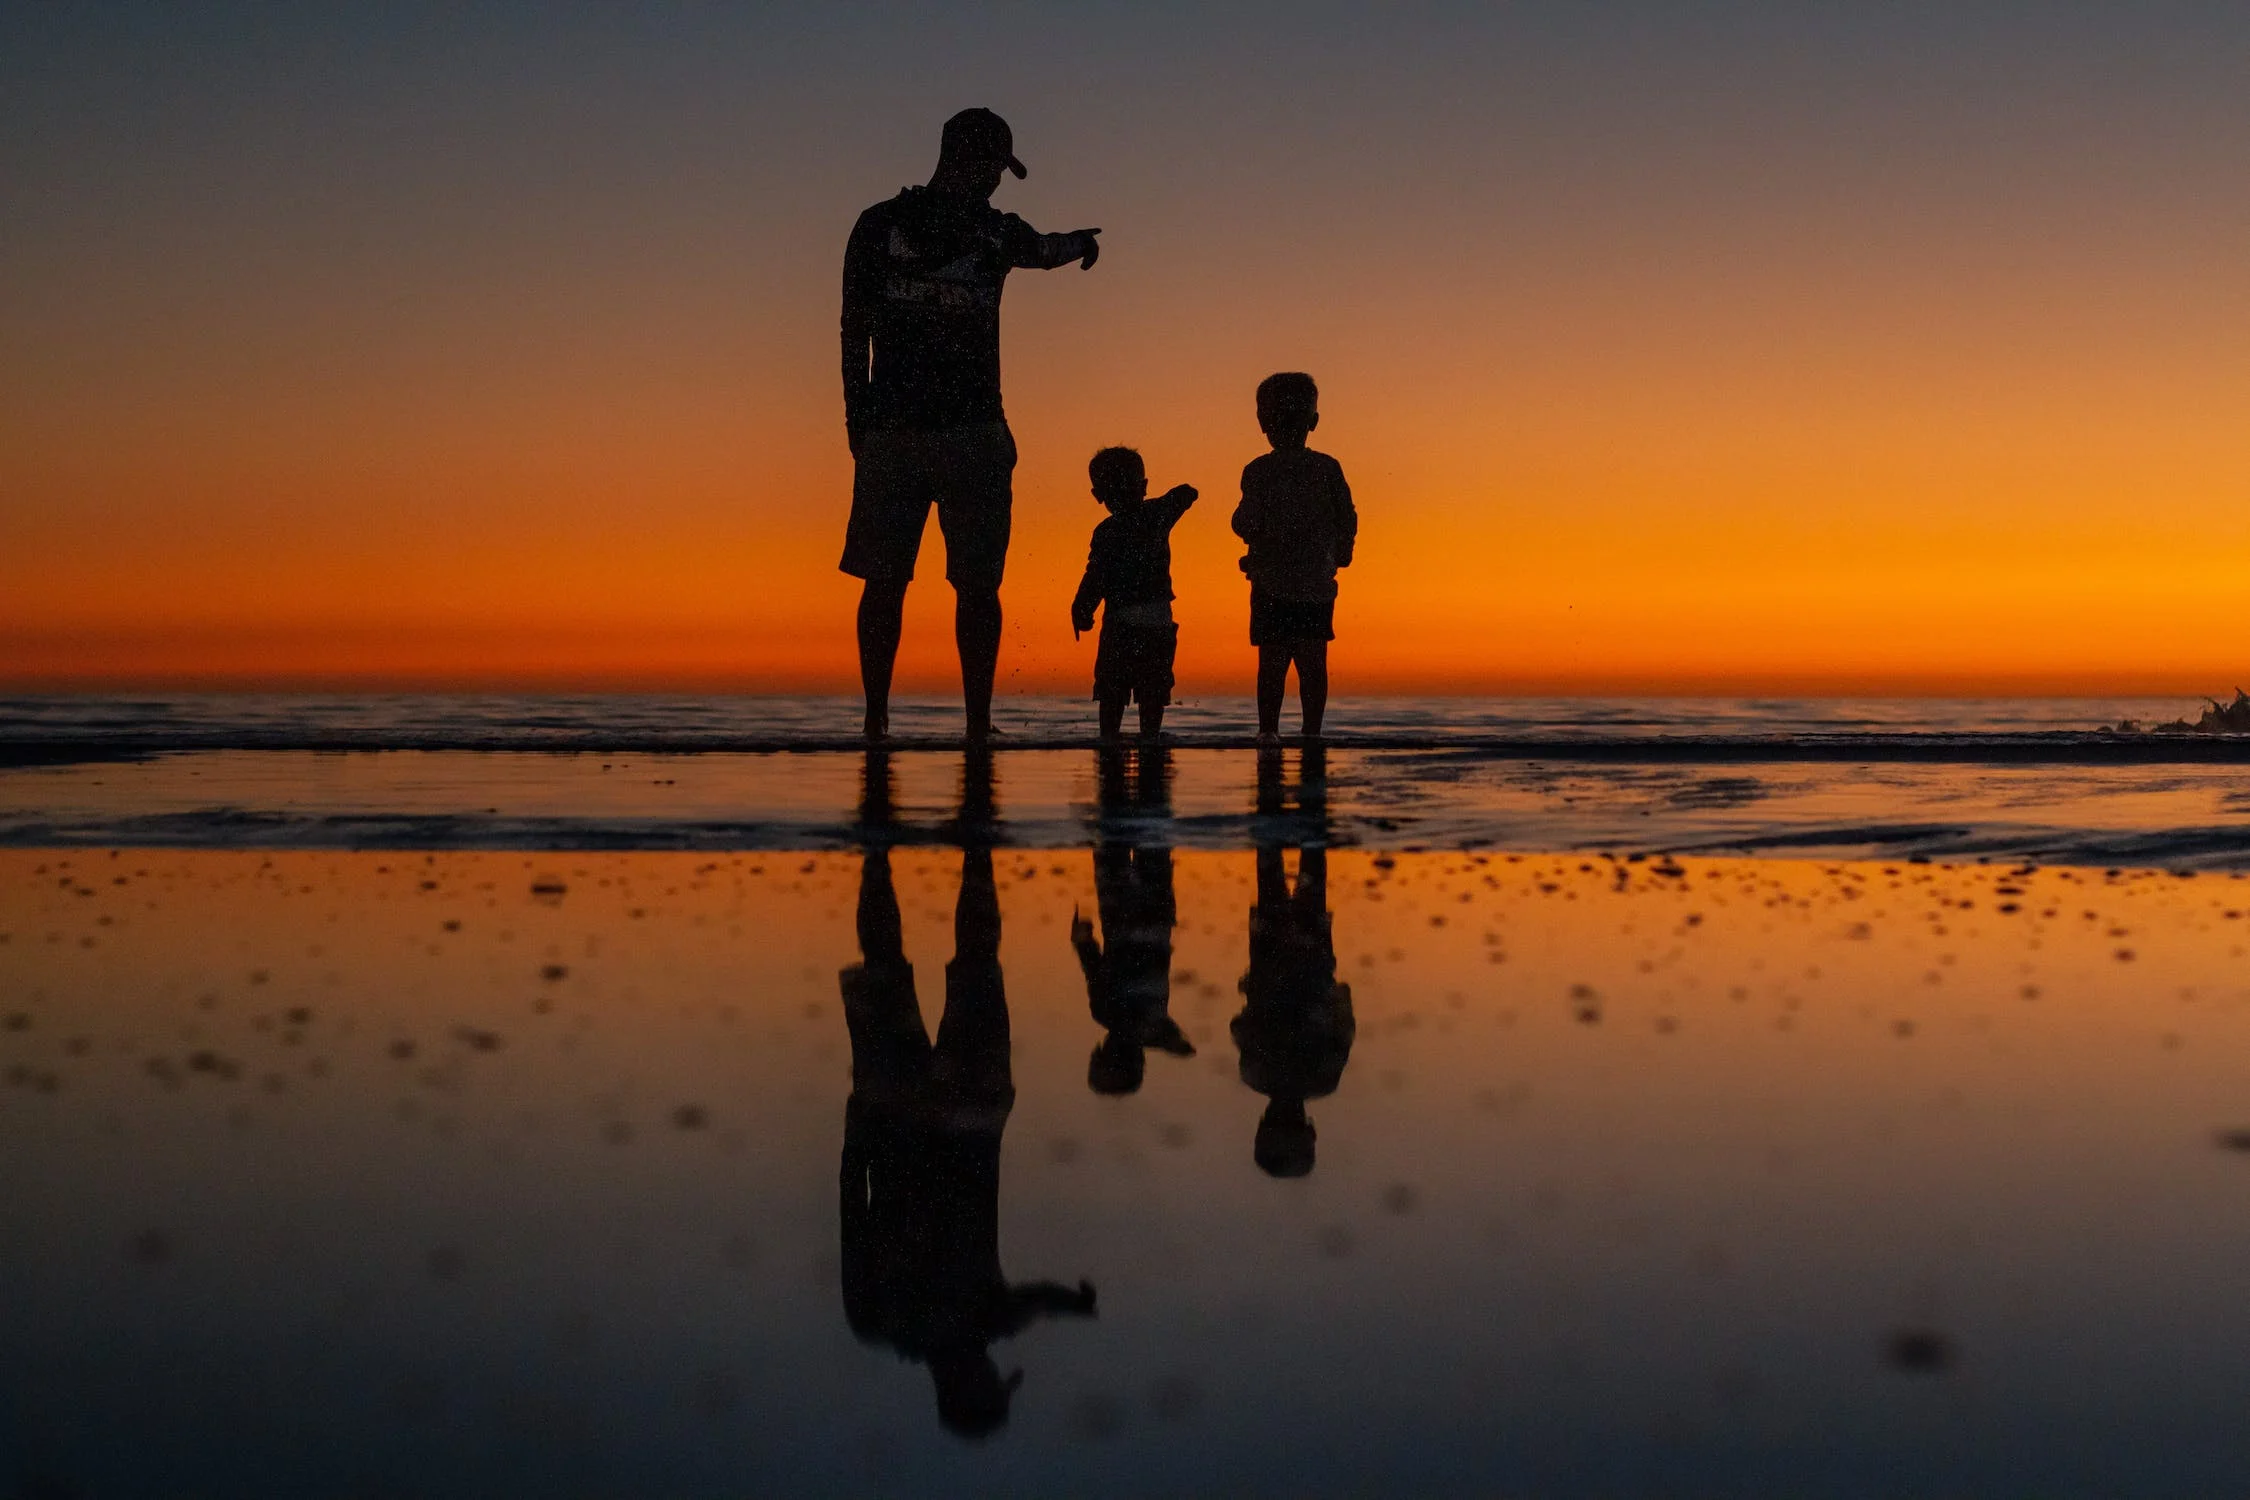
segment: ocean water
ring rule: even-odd
[[[1277,814],[1269,783],[1280,767],[1249,753],[1247,702],[1199,699],[1178,707],[1158,755],[1102,756],[1092,747],[1090,706],[1066,699],[1004,699],[980,838],[1031,848],[1122,840],[1202,848],[1243,847],[1266,830],[1317,843],[1376,848],[1853,855],[2226,869],[2250,860],[2250,738],[2116,733],[2119,721],[2161,722],[2194,710],[2178,700],[1789,701],[1345,700],[1334,706],[1328,749],[1314,758],[1317,812]],[[212,697],[16,699],[0,705],[0,844],[373,848],[854,848],[865,840],[869,762],[856,746],[857,702],[833,698]],[[882,758],[882,776],[897,789],[881,835],[887,842],[958,842],[966,770],[953,703],[920,699],[898,706],[898,748]]]
[[[20,697],[0,700],[0,746],[20,754],[43,746],[83,753],[199,749],[645,750],[649,751],[857,749],[861,708],[856,697],[754,695],[212,694]],[[2178,699],[1674,699],[1388,697],[1335,700],[1327,735],[1338,746],[1464,747],[1551,739],[1588,745],[1668,739],[1819,753],[1828,747],[1956,744],[1964,754],[1989,754],[2020,742],[2056,750],[2096,741],[2122,720],[2156,723],[2194,714],[2201,705]],[[1001,697],[995,719],[1006,743],[1022,748],[1079,747],[1094,743],[1093,705],[1076,697]],[[1248,740],[1256,719],[1247,698],[1189,696],[1168,710],[1167,733],[1181,747],[1227,745]],[[893,706],[893,729],[900,748],[959,746],[959,701],[907,695]]]

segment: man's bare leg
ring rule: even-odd
[[[1002,610],[997,588],[987,591],[957,590],[955,632],[961,666],[967,737],[972,742],[981,742],[990,737],[991,707],[1002,628]]]
[[[1138,710],[1141,736],[1145,739],[1155,739],[1160,735],[1167,702],[1163,699],[1152,699],[1145,696],[1139,699]]]
[[[1105,742],[1113,742],[1120,738],[1126,700],[1122,693],[1106,694],[1098,700],[1099,736]]]
[[[1301,643],[1295,650],[1304,732],[1307,737],[1319,737],[1322,732],[1329,685],[1327,658],[1328,642],[1315,640]]]
[[[901,641],[903,608],[907,587],[906,581],[866,580],[857,614],[858,647],[865,705],[864,732],[869,740],[879,740],[888,734],[888,702],[896,656]]]
[[[1290,660],[1290,652],[1286,647],[1268,644],[1260,647],[1256,686],[1258,732],[1261,738],[1277,737]]]

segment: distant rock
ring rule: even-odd
[[[2186,734],[2216,735],[2223,734],[2250,734],[2250,695],[2238,686],[2233,702],[2223,703],[2211,698],[2197,720],[2191,723],[2183,718],[2145,727],[2132,719],[2121,720],[2115,727],[2115,732],[2125,734],[2181,735]]]

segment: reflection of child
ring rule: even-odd
[[[1246,1003],[1230,1028],[1239,1048],[1241,1081],[1270,1100],[1256,1131],[1253,1157],[1260,1168],[1276,1178],[1310,1174],[1315,1164],[1316,1130],[1305,1109],[1306,1102],[1335,1092],[1347,1064],[1356,1030],[1350,987],[1335,980],[1336,963],[1325,893],[1325,849],[1313,847],[1302,850],[1295,894],[1291,894],[1280,847],[1268,846],[1257,854],[1257,902],[1250,915],[1250,963],[1240,985]]]
[[[1183,484],[1150,501],[1143,460],[1134,449],[1113,446],[1095,454],[1088,467],[1093,494],[1111,513],[1093,532],[1087,566],[1071,608],[1075,634],[1092,628],[1097,604],[1105,605],[1096,659],[1094,694],[1099,704],[1100,732],[1106,740],[1118,736],[1127,699],[1138,699],[1141,734],[1152,737],[1159,732],[1172,685],[1177,631],[1171,612],[1170,531],[1198,497],[1195,488]]]
[[[1094,856],[1096,889],[1104,942],[1095,941],[1093,925],[1074,912],[1071,935],[1085,977],[1092,1016],[1106,1031],[1089,1060],[1088,1083],[1097,1094],[1122,1095],[1137,1092],[1144,1078],[1146,1050],[1151,1047],[1175,1056],[1193,1057],[1195,1048],[1169,1013],[1172,936],[1176,915],[1170,849],[1111,843],[1098,848]]]
[[[1308,374],[1282,373],[1268,377],[1257,389],[1257,418],[1273,449],[1244,468],[1241,501],[1232,517],[1232,529],[1248,544],[1240,565],[1251,581],[1251,641],[1259,650],[1257,694],[1260,740],[1277,739],[1288,670],[1296,664],[1305,734],[1321,733],[1328,690],[1327,643],[1332,639],[1337,570],[1353,561],[1358,521],[1350,491],[1338,461],[1305,445],[1319,421],[1317,386]]]

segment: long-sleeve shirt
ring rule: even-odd
[[[1302,447],[1270,450],[1246,466],[1242,478],[1242,498],[1232,517],[1232,530],[1249,545],[1242,567],[1257,587],[1276,599],[1326,601],[1336,598],[1336,571],[1353,560],[1358,521],[1356,510],[1340,465],[1330,456]]]
[[[938,429],[1004,420],[1000,386],[999,307],[1005,278],[1013,267],[1049,269],[1087,254],[1087,234],[1040,234],[1019,218],[976,198],[911,186],[861,214],[846,246],[840,326],[846,418],[851,432],[877,428]]]
[[[1239,985],[1246,1004],[1229,1027],[1240,1051],[1240,1076],[1246,1085],[1269,1098],[1303,1101],[1334,1093],[1349,1062],[1356,1031],[1351,988],[1336,979],[1336,959],[1323,875],[1300,876],[1297,892],[1289,892],[1277,852],[1260,858],[1258,900],[1251,912],[1249,966]]]
[[[1138,605],[1163,605],[1175,597],[1170,574],[1169,533],[1194,502],[1194,497],[1171,493],[1145,500],[1102,521],[1093,532],[1086,568],[1073,602],[1073,618],[1090,621],[1096,605],[1106,602],[1112,612]]]

